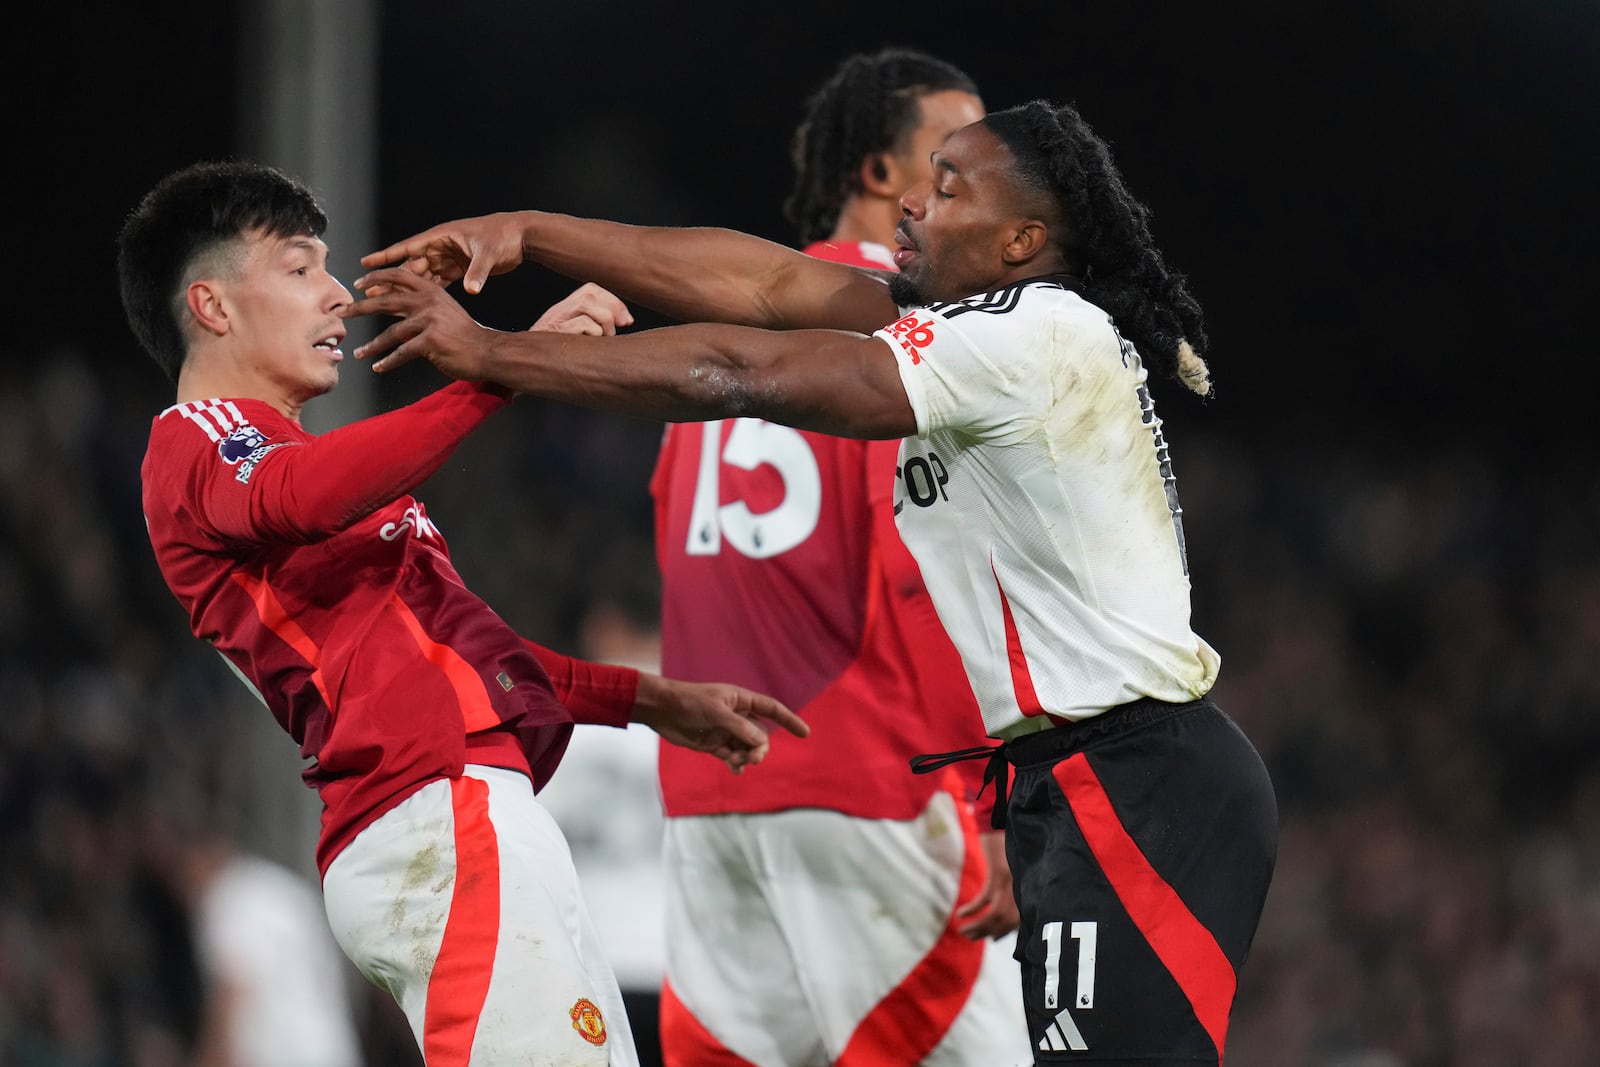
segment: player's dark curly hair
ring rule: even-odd
[[[1201,356],[1208,346],[1201,307],[1188,290],[1184,276],[1169,269],[1150,235],[1148,208],[1129,192],[1108,148],[1074,109],[1038,100],[987,116],[983,121],[1010,149],[1016,172],[1024,185],[1053,199],[1065,216],[1055,227],[1069,268],[1084,285],[1084,297],[1106,311],[1153,371],[1176,378],[1197,394],[1210,393],[1209,371]]]
[[[175,383],[186,354],[183,326],[186,275],[198,258],[254,230],[271,237],[319,236],[326,230],[328,219],[307,187],[272,167],[255,162],[199,162],[165,177],[145,197],[125,221],[118,236],[118,267],[122,302],[132,333]]]
[[[827,238],[833,231],[846,199],[860,190],[860,165],[869,155],[901,147],[920,123],[920,98],[931,93],[952,90],[978,94],[973,80],[953,65],[916,50],[891,46],[873,54],[860,53],[848,56],[807,101],[805,116],[793,135],[790,154],[796,173],[794,188],[784,204],[784,213],[805,243]]]

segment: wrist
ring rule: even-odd
[[[659,675],[641,670],[638,674],[637,685],[634,703],[630,715],[630,720],[654,729],[666,695],[667,681]]]
[[[537,262],[538,238],[541,220],[546,213],[536,210],[529,209],[516,212],[516,219],[519,229],[522,258],[524,262]]]

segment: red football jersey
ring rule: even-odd
[[[564,698],[588,713],[586,721],[626,722],[637,672],[584,665],[527,643],[464,585],[450,562],[444,537],[408,491],[434,472],[454,447],[506,399],[486,389],[457,383],[403,408],[316,437],[263,401],[240,399],[181,403],[155,418],[142,470],[145,517],[160,570],[190,617],[193,634],[211,643],[253,688],[310,761],[303,778],[320,793],[324,810],[316,860],[321,871],[358,831],[420,786],[475,762],[530,771],[536,786],[548,780],[566,746],[575,719]]]
[[[775,731],[767,760],[741,777],[663,744],[658,768],[668,816],[816,807],[868,818],[910,818],[922,811],[940,784],[938,775],[912,775],[911,756],[990,743],[958,655],[941,626],[914,561],[901,543],[892,513],[899,441],[853,441],[743,418],[668,426],[652,483],[656,506],[656,546],[662,581],[662,668],[668,677],[737,683],[780,699],[810,723],[812,735],[804,741]],[[821,241],[805,250],[810,255],[858,266],[893,269],[887,248]],[[975,794],[983,763],[957,764]]]

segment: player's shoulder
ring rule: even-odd
[[[242,447],[246,453],[272,436],[289,434],[292,424],[272,406],[261,401],[242,398],[212,398],[175,403],[158,414],[152,423],[152,441],[163,440],[176,444],[213,445],[225,454]]]
[[[953,301],[936,301],[926,305],[926,310],[947,320],[963,320],[968,327],[985,322],[999,324],[1014,322],[1044,314],[1080,313],[1080,309],[1098,310],[1081,298],[1081,285],[1076,279],[1066,275],[1049,275],[1021,280],[994,290]]]
[[[177,403],[159,413],[153,421],[144,463],[146,481],[157,478],[160,472],[192,471],[208,467],[208,460],[239,475],[241,483],[248,483],[248,473],[264,455],[286,445],[297,443],[306,435],[291,421],[266,402],[242,398],[211,398]]]

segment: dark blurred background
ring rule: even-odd
[[[1207,309],[1217,395],[1203,404],[1170,387],[1157,393],[1186,511],[1198,629],[1224,656],[1217,697],[1253,736],[1275,775],[1285,827],[1279,870],[1233,1020],[1230,1066],[1407,1067],[1600,1063],[1600,558],[1600,490],[1587,428],[1595,233],[1600,7],[1586,0],[1272,4],[800,5],[784,11],[745,4],[180,2],[33,6],[4,48],[8,283],[0,390],[0,1066],[198,1063],[204,984],[182,895],[171,888],[173,828],[204,826],[306,875],[315,811],[285,738],[197,641],[154,570],[138,507],[138,469],[149,419],[172,400],[170,386],[125,330],[116,289],[113,239],[122,217],[160,176],[197,159],[250,155],[301,173],[329,203],[336,265],[439,220],[512,207],[538,207],[652,223],[727,225],[792,243],[779,206],[791,180],[786,145],[807,93],[846,52],[907,43],[938,53],[972,73],[992,109],[1038,97],[1075,103],[1113,147],[1131,188],[1153,208],[1155,236]],[[660,428],[522,400],[472,441],[421,491],[469,583],[527,635],[571,652],[603,656],[611,619],[648,630],[655,603],[647,482]],[[529,269],[496,281],[469,305],[485,324],[519,329],[569,285]],[[426,367],[377,381],[352,362],[326,423],[397,405],[438,383]],[[369,1064],[416,1061],[383,996],[357,989],[356,1012]],[[648,989],[638,989],[639,1030],[650,1028]]]

